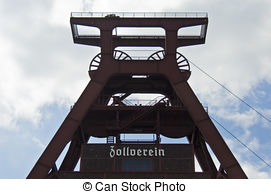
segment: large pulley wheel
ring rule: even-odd
[[[176,58],[177,64],[179,69],[185,71],[190,71],[190,66],[189,62],[181,53],[177,52],[176,53]],[[165,55],[165,51],[163,50],[159,50],[161,51],[158,51],[154,53],[150,56],[149,55],[148,60],[160,60],[164,59]]]
[[[132,60],[132,58],[126,53],[122,51],[118,50],[114,50],[113,54],[113,58],[117,60]],[[97,70],[100,64],[101,60],[101,53],[98,54],[94,57],[90,63],[89,71],[90,69],[90,71]]]

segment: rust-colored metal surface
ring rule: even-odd
[[[141,142],[142,146],[149,144],[160,146],[160,135],[172,138],[188,137],[187,138],[202,169],[202,173],[191,172],[191,167],[188,175],[182,172],[178,173],[156,172],[148,174],[148,178],[188,177],[193,178],[247,178],[242,169],[209,117],[187,82],[190,75],[189,63],[183,55],[177,52],[177,47],[201,44],[205,43],[208,21],[207,14],[203,13],[183,13],[167,14],[155,13],[149,14],[125,13],[118,14],[72,13],[70,20],[74,43],[101,47],[101,52],[91,61],[89,73],[91,80],[65,119],[55,135],[29,174],[27,178],[81,178],[85,177],[116,178],[127,178],[127,172],[106,172],[102,173],[92,172],[73,172],[78,160],[82,159],[80,155],[83,145],[87,144],[89,137],[116,137],[115,145],[120,145],[127,143],[120,139],[120,134],[125,133],[140,134],[149,133],[156,134],[156,141]],[[159,27],[164,29],[166,35],[119,35],[112,32],[118,27]],[[127,47],[161,47],[162,49],[155,52],[145,59],[135,59],[124,51],[116,50],[118,46]],[[127,104],[126,99],[132,93],[149,93],[161,94],[165,97],[151,104]],[[200,28],[199,35],[185,35],[179,34],[179,29],[196,26]],[[69,149],[59,169],[55,168],[55,162],[64,148],[71,141]],[[81,34],[79,26],[99,28],[99,35],[87,34]],[[222,168],[218,171],[205,144],[208,144],[219,161]],[[143,177],[144,172],[129,173],[129,178]],[[180,164],[174,163],[172,171],[184,162],[183,159]],[[189,165],[194,165],[194,161],[188,160]],[[112,139],[108,138],[108,143],[114,143]],[[89,166],[90,170],[94,166]]]

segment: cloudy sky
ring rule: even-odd
[[[1,59],[0,68],[0,178],[25,178],[67,114],[71,105],[77,100],[89,80],[87,70],[90,61],[100,50],[86,46],[73,44],[69,22],[70,12],[75,11],[91,11],[100,12],[104,11],[159,12],[176,12],[199,11],[208,12],[209,22],[206,44],[205,45],[182,48],[179,51],[268,118],[271,119],[271,19],[271,1],[267,0],[193,0],[169,0],[165,1],[157,0],[88,0],[0,0],[0,53]],[[264,119],[235,98],[192,65],[192,75],[189,82],[202,103],[209,108],[209,114],[229,130],[259,155],[267,162],[271,164],[271,123]],[[243,168],[250,178],[271,178],[271,169],[235,140],[218,125],[219,130]]]

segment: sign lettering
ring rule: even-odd
[[[164,149],[158,148],[156,147],[147,149],[135,148],[130,148],[129,146],[115,149],[115,146],[110,146],[110,152],[109,154],[111,158],[112,158],[116,156],[120,157],[121,156],[128,156],[149,157],[163,157],[165,156],[165,152]]]

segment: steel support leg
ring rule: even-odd
[[[89,83],[65,119],[53,138],[45,150],[42,154],[33,168],[27,177],[28,178],[46,178],[50,170],[54,165],[55,162],[67,144],[72,138],[74,134],[78,128],[84,117],[87,113],[89,108],[93,103],[102,90],[104,86],[104,84],[99,83],[91,81]]]
[[[198,130],[197,128],[194,132],[195,133],[193,138],[192,140],[192,136],[189,136],[188,138],[189,142],[193,144],[195,155],[202,170],[204,172],[210,173],[212,178],[216,178],[217,174],[217,170],[215,165],[211,157],[204,140],[202,139],[201,135]]]
[[[89,136],[87,137],[83,134],[81,133],[81,129],[78,129],[73,138],[71,141],[69,148],[61,165],[59,169],[59,171],[73,171],[77,164],[80,157],[81,149],[81,145],[87,142],[89,138]],[[84,137],[81,136],[84,135]]]
[[[228,147],[219,133],[217,129],[211,120],[206,112],[189,85],[186,81],[175,83],[171,81],[171,83],[177,94],[187,109],[190,115],[203,136],[205,140],[209,145],[229,177],[230,178],[248,178],[244,172]]]

